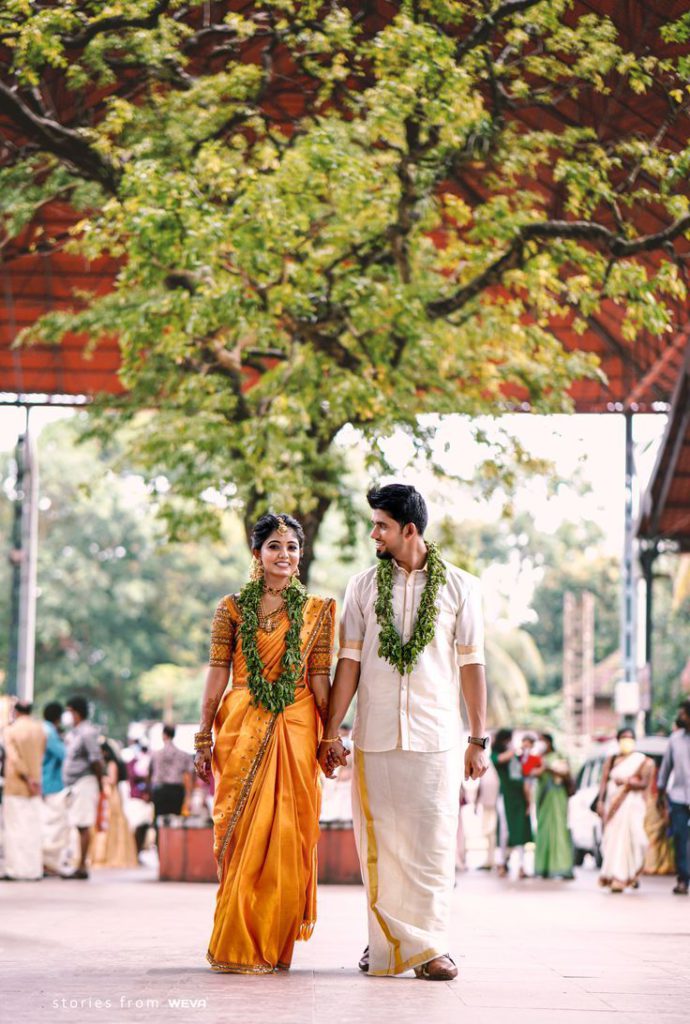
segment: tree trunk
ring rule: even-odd
[[[313,562],[315,545],[322,522],[331,504],[331,498],[320,498],[315,508],[304,516],[296,516],[302,524],[305,534],[305,541],[300,570],[302,582],[307,586],[311,567]]]

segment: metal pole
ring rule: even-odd
[[[15,449],[15,464],[16,468],[15,491],[13,506],[13,520],[9,558],[11,567],[10,588],[10,628],[7,685],[7,691],[10,696],[18,696],[19,631],[22,546],[22,501],[25,467],[25,445],[26,433],[19,435]]]
[[[636,586],[634,552],[634,483],[635,477],[633,423],[633,412],[627,409],[624,414],[625,420],[625,466],[624,545],[622,563],[621,654],[623,673],[623,681],[619,689],[618,710],[622,715],[626,726],[635,727],[639,706],[639,697],[636,693],[638,684],[637,676],[636,637]]]
[[[653,668],[654,639],[653,635],[654,623],[653,611],[654,607],[654,564],[659,554],[659,544],[658,539],[650,542],[643,542],[642,550],[639,557],[645,582],[645,657],[646,679],[646,699],[643,704],[645,712],[645,726],[647,735],[651,733],[653,724],[653,685],[654,681]]]
[[[15,455],[17,470],[10,560],[12,564],[10,624],[11,629],[8,674],[8,693],[28,702],[33,700],[34,682],[36,581],[37,563],[38,473],[38,464],[36,448],[29,430],[29,411],[27,406],[25,431],[18,439]]]

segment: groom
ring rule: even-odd
[[[352,578],[347,586],[342,615],[339,660],[330,699],[329,717],[318,759],[327,775],[348,756],[336,735],[356,691],[358,695],[354,729],[353,821],[363,879],[368,899],[368,946],[358,966],[375,976],[395,975],[414,968],[417,977],[450,981],[458,971],[448,953],[447,934],[454,874],[462,759],[460,689],[467,709],[470,738],[464,753],[464,778],[479,778],[487,771],[485,724],[486,702],[481,601],[478,578],[442,560],[434,545],[423,540],[428,518],[426,503],[414,487],[394,483],[368,492],[378,564]]]

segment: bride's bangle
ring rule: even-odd
[[[322,744],[327,743],[332,744],[330,743],[341,742],[341,738],[342,737],[339,736],[332,738],[324,738],[320,741],[321,743]]]

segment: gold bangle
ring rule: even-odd
[[[342,737],[338,736],[334,738],[324,738],[319,742],[324,743],[332,743],[342,741]]]

